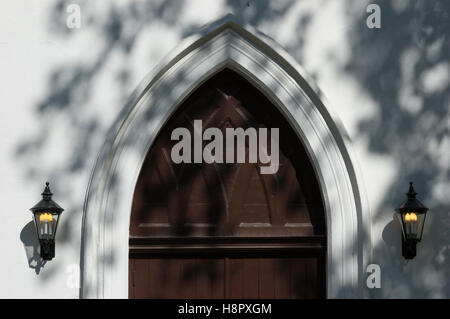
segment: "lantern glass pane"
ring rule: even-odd
[[[410,239],[420,240],[422,236],[423,226],[424,224],[425,214],[421,212],[409,211],[405,212],[401,213],[402,230],[405,238]]]
[[[424,225],[425,223],[426,213],[422,213],[417,215],[418,216],[418,220],[419,226],[417,239],[420,241],[422,237]]]
[[[53,214],[48,212],[41,212],[35,214],[35,220],[39,239],[54,239],[56,231],[58,219],[59,216],[57,214]]]
[[[401,226],[402,233],[404,238],[406,238],[405,229],[403,214],[401,213],[397,213],[396,215]]]

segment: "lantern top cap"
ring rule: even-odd
[[[41,194],[45,200],[46,198],[47,196],[49,200],[50,199],[53,194],[50,189],[49,186],[49,182],[44,183],[46,184],[45,188],[42,194]]]
[[[42,200],[30,209],[33,213],[42,212],[50,212],[60,214],[64,209],[58,205],[55,201],[52,200],[52,196],[53,194],[50,189],[49,184],[49,182],[46,182],[46,185],[44,190],[41,194],[43,198]]]
[[[417,192],[416,193],[413,186],[413,182],[409,182],[409,189],[407,193],[406,192],[407,200],[400,205],[396,210],[406,212],[406,211],[417,212],[424,212],[428,211],[428,208],[426,207],[416,198]]]

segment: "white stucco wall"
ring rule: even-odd
[[[450,202],[448,194],[450,190],[450,47],[448,38],[450,6],[446,1],[377,1],[381,8],[381,29],[367,29],[366,22],[368,1],[248,1],[171,1],[100,1],[32,1],[16,0],[0,4],[0,94],[2,101],[0,108],[0,197],[3,203],[0,248],[6,254],[0,266],[0,298],[78,298],[79,292],[74,283],[74,271],[79,263],[82,208],[89,176],[107,130],[137,84],[180,40],[206,23],[231,12],[242,21],[252,25],[279,42],[312,76],[338,114],[352,139],[362,173],[373,218],[372,224],[373,262],[381,265],[382,274],[381,289],[371,291],[373,297],[450,297]],[[27,210],[38,201],[46,180],[50,181],[55,200],[65,208],[57,236],[56,258],[37,270],[34,261],[28,262],[35,238],[29,225],[31,213]],[[406,264],[401,256],[400,231],[392,220],[394,207],[402,201],[409,180],[413,180],[420,198],[430,209],[423,242],[418,245],[418,257]],[[70,29],[66,27],[67,5],[78,3],[81,9],[81,29]]]

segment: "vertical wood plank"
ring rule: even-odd
[[[223,298],[225,297],[224,292],[225,278],[224,273],[224,262],[225,262],[224,258],[219,258],[221,259],[214,259],[213,262],[213,267],[214,267],[210,277],[211,291],[211,295],[208,297],[214,299],[219,298]]]
[[[149,279],[148,277],[149,273],[148,268],[148,264],[145,259],[135,259],[134,262],[134,291],[136,298],[147,298],[149,289]]]
[[[242,259],[233,258],[229,258],[228,263],[229,267],[228,268],[227,277],[228,279],[229,289],[227,298],[234,298],[239,299],[243,297],[243,278],[242,263]]]
[[[247,258],[242,260],[243,262],[243,280],[242,285],[243,283],[243,298],[254,299],[258,298],[259,290],[259,260],[255,258]]]
[[[268,299],[275,298],[275,264],[273,258],[260,258],[259,284],[259,298]]]
[[[290,284],[289,286],[291,270],[290,269],[290,263],[283,259],[277,259],[275,265],[276,265],[275,276],[275,284],[276,298],[280,298],[285,299],[290,298]]]

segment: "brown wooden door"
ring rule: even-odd
[[[129,298],[316,298],[325,296],[325,268],[326,244],[324,211],[319,188],[312,167],[300,141],[288,123],[270,101],[245,79],[230,70],[226,69],[207,81],[186,99],[160,132],[145,160],[136,186],[131,217],[130,231]],[[171,141],[171,132],[178,127],[188,128],[193,136],[193,120],[203,120],[203,131],[209,127],[219,127],[225,136],[226,127],[257,128],[279,128],[280,169],[274,174],[260,174],[261,163],[248,163],[248,153],[245,163],[234,164],[202,163],[188,163],[174,164],[171,159],[171,148],[177,141]]]

